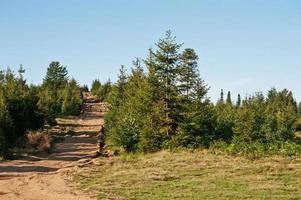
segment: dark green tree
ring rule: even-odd
[[[121,105],[124,102],[125,98],[125,90],[127,82],[127,79],[126,70],[124,66],[125,65],[121,65],[120,71],[118,77],[117,85],[118,91],[116,98],[116,100],[115,102],[117,106]],[[139,62],[137,59],[137,64],[138,66]],[[133,63],[135,64],[134,61]]]
[[[62,66],[59,62],[55,61],[50,63],[40,91],[39,94],[40,98],[38,103],[39,107],[47,117],[47,122],[50,124],[56,123],[54,119],[57,114],[61,113],[62,101],[60,97],[60,94],[65,87],[68,81],[67,73],[68,74],[66,67]]]
[[[100,93],[100,92],[102,85],[99,79],[97,79],[92,82],[91,93],[94,95],[98,96]]]
[[[228,90],[226,103],[232,105],[231,92],[229,91]]]
[[[64,88],[68,80],[68,76],[67,78],[68,72],[66,67],[61,65],[58,61],[54,61],[49,64],[49,65],[46,76],[43,81],[43,86],[45,86],[51,89],[54,93],[55,97],[59,96],[58,95],[58,90]]]
[[[236,105],[236,107],[240,107],[241,105],[241,96],[242,95],[238,94]]]
[[[165,104],[165,114],[166,134],[171,135],[175,133],[177,127],[175,121],[178,116],[175,109],[176,104],[175,104],[178,93],[177,92],[177,86],[176,84],[178,72],[177,72],[180,60],[179,59],[180,57],[179,50],[182,45],[177,43],[174,36],[172,36],[172,31],[167,31],[164,39],[160,39],[156,46],[157,47],[155,51],[149,50],[152,57],[151,64],[153,68],[154,66],[156,76],[158,77],[158,81],[160,82],[160,86],[164,93],[164,97],[161,97]]]
[[[219,102],[224,103],[224,92],[222,88],[221,90]]]
[[[82,101],[81,90],[78,84],[75,79],[71,79],[67,84],[61,94],[62,102],[62,106],[61,111],[63,114],[72,115],[77,115],[80,113],[81,109]]]
[[[186,97],[186,100],[194,99],[195,97],[196,92],[195,90],[195,86],[197,83],[199,75],[198,72],[197,66],[198,57],[193,49],[189,48],[188,48],[186,49],[185,49],[180,57],[181,62],[177,69],[179,74],[178,79],[178,85],[177,86],[180,93],[181,94]]]

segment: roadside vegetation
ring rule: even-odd
[[[148,50],[148,57],[144,59],[134,59],[132,70],[128,73],[122,65],[117,82],[113,84],[110,81],[103,85],[97,80],[93,81],[92,90],[93,94],[97,95],[103,100],[109,102],[111,106],[105,117],[106,139],[107,148],[116,152],[155,152],[163,149],[186,148],[190,149],[207,148],[218,148],[232,154],[240,154],[257,156],[278,154],[288,156],[300,154],[301,150],[300,142],[301,120],[300,116],[301,110],[290,91],[286,89],[279,91],[273,88],[266,94],[260,92],[244,97],[238,96],[234,99],[229,92],[221,91],[220,99],[215,103],[211,102],[207,94],[209,87],[202,79],[198,70],[198,56],[192,48],[184,48],[183,44],[177,42],[171,32],[167,31],[165,37],[157,42],[155,48]]]
[[[52,62],[49,66],[42,85],[28,85],[24,77],[25,71],[21,65],[17,75],[9,69],[5,71],[0,71],[0,157],[4,159],[12,157],[17,152],[27,151],[26,148],[33,146],[47,151],[50,147],[50,140],[42,129],[48,125],[53,125],[56,123],[55,118],[60,115],[75,115],[80,113],[82,102],[82,98],[81,89],[76,81],[68,77],[67,69],[58,62]],[[42,144],[36,144],[39,140]]]

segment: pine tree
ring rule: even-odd
[[[137,59],[134,63],[134,67],[130,75],[128,77],[125,73],[125,70],[121,69],[121,74],[117,83],[117,92],[114,96],[112,107],[109,111],[106,116],[106,141],[116,146],[124,148],[127,151],[136,151],[138,148],[142,130],[143,125],[146,114],[150,109],[147,105],[147,97],[145,93],[146,78],[140,65]]]
[[[62,102],[62,106],[61,111],[63,114],[72,115],[76,115],[80,113],[82,103],[81,92],[80,88],[78,84],[75,79],[71,79],[67,84],[62,92],[61,96]]]
[[[239,93],[237,99],[236,107],[240,107],[241,105],[241,95]]]
[[[232,92],[228,91],[226,103],[230,105],[232,105],[231,93]]]
[[[171,31],[167,31],[164,39],[160,39],[156,45],[157,49],[154,53],[151,49],[150,53],[152,57],[152,67],[154,67],[156,75],[161,85],[161,89],[163,90],[164,94],[163,100],[165,104],[165,114],[166,134],[171,135],[175,132],[176,128],[176,124],[174,121],[177,116],[177,114],[174,109],[175,103],[177,96],[177,88],[176,84],[177,78],[177,71],[179,63],[179,59],[180,55],[178,51],[182,45],[176,43],[175,39],[172,35]]]
[[[12,138],[12,122],[8,112],[4,94],[3,93],[3,89],[4,88],[0,87],[0,156],[4,157],[8,156],[8,147],[11,145],[12,141],[8,141]]]
[[[23,90],[26,83],[26,80],[25,82],[24,77],[25,69],[24,69],[22,64],[21,64],[18,71],[19,75],[19,78],[21,90]]]
[[[150,50],[149,55],[145,61],[148,71],[145,82],[144,86],[143,99],[144,99],[143,104],[146,109],[145,115],[143,118],[143,124],[138,146],[140,151],[147,152],[151,152],[156,151],[162,148],[164,143],[169,137],[166,133],[169,132],[170,128],[169,124],[166,121],[166,105],[164,95],[165,97],[165,92],[162,88],[162,83],[158,77],[154,60],[154,55],[152,54],[152,50]]]
[[[48,67],[46,76],[43,81],[43,85],[49,87],[52,91],[56,91],[57,92],[58,89],[63,89],[68,79],[67,75],[68,73],[67,69],[66,67],[61,65],[59,62],[55,61],[49,64],[49,67]],[[56,95],[58,94],[54,94]]]
[[[193,146],[195,147],[205,145],[206,138],[210,135],[209,131],[213,130],[212,125],[209,121],[211,120],[209,102],[206,98],[206,96],[208,89],[203,80],[200,78],[198,68],[198,62],[197,64],[198,57],[194,51],[194,50],[189,48],[184,50],[181,57],[181,63],[178,69],[178,81],[177,85],[178,89],[177,108],[176,110],[179,114],[176,119],[176,122],[178,126],[176,134],[172,137],[171,146]]]
[[[117,106],[121,105],[125,99],[125,89],[127,81],[126,69],[125,69],[124,65],[121,65],[120,71],[118,77],[117,85],[118,91],[118,96],[116,98],[116,102],[115,100],[116,106]]]
[[[219,102],[224,103],[224,92],[222,88],[221,90]]]
[[[107,100],[112,90],[112,83],[110,79],[105,83],[104,83],[102,87],[101,88],[100,93],[99,95],[102,101],[103,101]]]
[[[99,96],[102,85],[99,79],[95,79],[97,80],[93,80],[91,89],[91,93],[96,96]]]
[[[67,68],[61,65],[59,62],[55,61],[50,63],[48,69],[47,68],[47,73],[43,81],[43,83],[39,93],[40,98],[38,103],[39,109],[43,112],[46,117],[47,121],[50,125],[55,124],[55,118],[57,114],[61,113],[62,103],[62,98],[58,98],[62,95],[60,94],[64,89],[68,81],[68,79],[67,74],[68,76]]]
[[[186,97],[186,101],[192,98],[194,98],[195,94],[194,87],[196,84],[198,80],[199,74],[198,75],[197,63],[198,57],[193,49],[188,48],[183,51],[183,52],[181,56],[180,55],[181,62],[177,69],[179,74],[178,82],[177,86],[180,93]]]

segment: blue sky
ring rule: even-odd
[[[94,78],[104,81],[110,78],[115,81],[121,63],[130,68],[132,60],[136,57],[145,58],[148,48],[153,47],[155,42],[164,35],[165,30],[171,29],[179,42],[183,42],[185,47],[195,48],[199,56],[199,66],[202,77],[211,88],[208,96],[213,100],[217,100],[221,88],[232,91],[233,97],[239,93],[244,96],[260,90],[264,92],[274,86],[279,89],[288,88],[293,91],[296,98],[301,102],[301,1],[297,0],[207,0],[154,0],[150,1],[132,0],[25,0],[0,0],[0,66],[3,70],[8,66],[16,70],[21,63],[26,67],[26,77],[29,83],[41,83],[49,63],[55,59],[68,67],[71,76],[75,77],[80,83],[90,84]]]

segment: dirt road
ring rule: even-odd
[[[79,117],[58,120],[60,125],[51,129],[51,132],[64,140],[56,144],[52,154],[43,154],[35,156],[29,156],[22,159],[8,162],[0,163],[0,200],[7,200],[69,200],[94,199],[85,194],[77,191],[66,182],[72,173],[79,171],[84,167],[88,166],[93,163],[97,150],[97,135],[103,124],[103,116],[105,109],[104,105],[95,101],[95,99],[88,94],[85,94],[85,102],[83,112]]]

